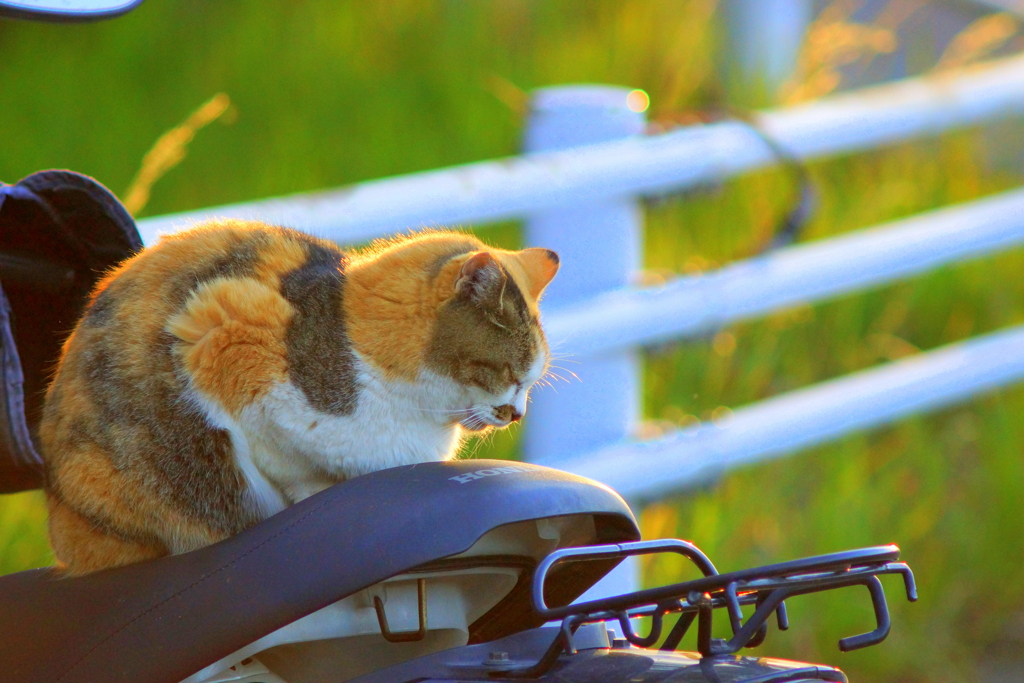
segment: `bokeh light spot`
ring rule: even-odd
[[[646,111],[649,105],[650,101],[648,94],[644,90],[636,89],[627,94],[627,105],[633,112],[642,112]]]

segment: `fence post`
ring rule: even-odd
[[[586,452],[622,439],[635,429],[640,409],[640,369],[637,354],[631,350],[594,358],[568,357],[553,363],[566,369],[556,371],[569,380],[554,382],[554,387],[536,387],[525,423],[525,453],[527,460],[557,466],[559,459]],[[568,205],[530,216],[525,225],[526,244],[554,249],[561,257],[561,269],[545,295],[543,308],[548,311],[572,304],[600,292],[629,284],[642,264],[642,210],[636,200],[622,199]],[[535,91],[525,133],[526,152],[553,151],[641,134],[645,125],[646,95],[625,88],[593,85],[573,85]],[[601,583],[604,594],[636,589],[636,564],[627,561]],[[572,353],[572,349],[551,349],[556,358]]]
[[[780,88],[794,75],[806,31],[813,17],[814,3],[810,0],[721,0],[718,7],[723,31],[723,44],[719,56],[723,69],[722,75],[730,102],[736,105],[748,107],[769,104],[777,100]]]

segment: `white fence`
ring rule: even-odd
[[[559,250],[564,267],[545,299],[545,322],[553,348],[581,363],[572,369],[583,381],[536,393],[526,424],[526,457],[603,481],[637,502],[706,480],[727,468],[778,455],[945,404],[1024,378],[1024,327],[1000,332],[740,408],[727,423],[685,430],[645,444],[630,439],[640,412],[636,346],[705,331],[732,322],[902,279],[949,262],[986,255],[1024,243],[1024,189],[944,209],[841,237],[795,246],[654,289],[631,285],[641,262],[642,214],[637,198],[707,183],[773,163],[776,155],[745,124],[728,122],[642,136],[643,118],[627,106],[627,89],[577,86],[542,91],[535,99],[524,156],[369,182],[343,189],[218,208],[139,221],[144,241],[212,216],[258,218],[350,243],[415,227],[525,218],[527,242]],[[962,71],[884,85],[760,115],[758,124],[783,148],[804,159],[851,152],[1024,112],[1024,58],[1018,57]]]

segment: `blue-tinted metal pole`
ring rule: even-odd
[[[555,386],[535,389],[525,426],[525,453],[528,460],[546,460],[557,453],[562,456],[586,452],[619,440],[630,433],[638,420],[639,392],[637,358],[632,350],[619,351],[596,358],[555,360],[564,370],[556,370],[569,381],[555,382]],[[560,272],[545,294],[543,309],[548,312],[584,301],[598,293],[617,289],[630,283],[641,265],[642,214],[639,205],[632,197],[582,201],[531,215],[526,222],[526,243],[555,250],[561,256]],[[590,85],[544,89],[535,94],[526,132],[526,152],[554,151],[638,135],[643,131],[646,117],[628,106],[629,89]],[[560,350],[554,347],[553,354],[558,359]]]
[[[747,106],[756,106],[773,102],[781,86],[791,79],[796,71],[805,33],[812,18],[813,0],[720,0],[719,5],[724,41],[720,49],[724,76],[732,103]]]
[[[554,382],[554,386],[535,389],[525,423],[525,453],[527,460],[548,460],[554,456],[578,455],[613,443],[630,435],[638,422],[640,403],[640,370],[637,352],[631,349],[585,358],[560,358],[559,349],[554,347],[556,371],[568,381]],[[545,294],[544,309],[549,311],[579,303],[601,292],[614,290],[630,284],[641,266],[642,212],[636,199],[620,197],[582,200],[528,216],[525,227],[527,245],[554,249],[561,257],[560,272]],[[544,89],[535,93],[525,135],[526,152],[548,152],[642,135],[645,124],[646,95],[638,102],[629,89],[587,85]],[[635,562],[626,562],[591,590],[590,598],[634,590],[639,586]]]

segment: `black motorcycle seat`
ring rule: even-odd
[[[281,627],[360,590],[423,565],[464,552],[489,530],[516,522],[578,514],[594,515],[598,543],[615,543],[640,537],[630,510],[616,493],[595,482],[540,466],[501,461],[471,460],[406,466],[365,475],[334,486],[291,507],[233,538],[193,552],[74,578],[61,578],[48,568],[0,577],[0,662],[8,683],[103,683],[124,682],[175,683]],[[529,609],[528,580],[473,625],[479,642],[541,625]],[[567,605],[614,565],[602,563],[597,571],[566,571],[548,582],[553,603]]]

